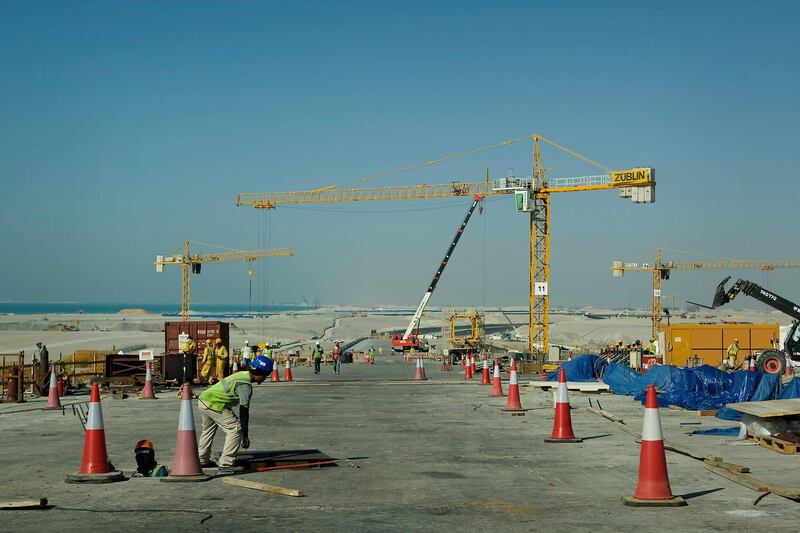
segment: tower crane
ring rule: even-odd
[[[549,335],[550,227],[550,196],[554,193],[618,189],[620,198],[627,198],[636,203],[651,203],[655,201],[655,170],[649,166],[617,171],[595,162],[540,135],[529,135],[493,145],[403,168],[397,171],[406,171],[522,141],[532,140],[532,174],[530,178],[509,177],[477,182],[457,182],[429,185],[424,184],[363,188],[340,188],[335,185],[307,191],[260,193],[239,193],[236,199],[236,206],[248,205],[258,209],[270,209],[289,204],[346,202],[502,195],[514,195],[517,211],[529,213],[530,236],[529,285],[529,353],[547,356]],[[605,171],[599,175],[555,178],[547,178],[541,154],[542,142]],[[362,181],[395,173],[387,172],[353,181]]]
[[[190,317],[190,282],[192,273],[199,274],[203,263],[211,263],[229,261],[248,261],[248,275],[252,276],[252,269],[249,265],[254,261],[264,258],[294,256],[292,248],[280,248],[256,250],[239,250],[202,255],[196,254],[192,255],[190,248],[190,241],[186,240],[183,254],[175,254],[168,256],[160,254],[156,256],[155,266],[157,272],[163,272],[164,265],[180,265],[182,270],[181,321],[188,321]]]
[[[652,273],[652,301],[651,306],[652,328],[652,336],[657,338],[661,317],[662,281],[669,279],[671,270],[727,269],[758,269],[764,271],[772,271],[779,268],[800,268],[800,260],[755,261],[751,260],[722,260],[706,262],[688,262],[662,261],[662,249],[657,247],[654,264],[625,262],[621,260],[614,260],[611,268],[613,277],[623,277],[626,271],[648,271]]]

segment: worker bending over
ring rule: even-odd
[[[262,383],[272,371],[272,360],[264,356],[258,356],[251,363],[248,369],[231,375],[223,379],[200,394],[198,398],[198,407],[202,417],[202,432],[199,439],[199,456],[202,468],[218,466],[218,473],[225,474],[235,473],[235,458],[240,448],[248,449],[250,445],[249,434],[249,407],[253,391],[251,383]],[[223,451],[217,466],[210,461],[211,446],[218,427],[222,429],[226,435]],[[239,418],[232,410],[239,405]]]

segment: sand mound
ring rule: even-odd
[[[135,316],[147,315],[152,314],[147,311],[143,309],[123,309],[117,312],[118,315]]]

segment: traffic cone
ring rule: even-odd
[[[177,433],[176,447],[171,470],[169,476],[161,478],[161,481],[203,481],[209,478],[203,473],[200,463],[192,404],[192,391],[190,386],[187,382],[182,389],[180,416]]]
[[[633,497],[623,497],[623,501],[626,505],[635,506],[677,506],[686,505],[685,499],[678,496],[673,496],[669,482],[659,411],[655,386],[651,384],[647,389],[643,428],[641,438],[640,456],[638,482]]]
[[[50,381],[48,398],[47,405],[46,409],[59,409],[62,407],[60,401],[58,390],[58,379],[55,372],[55,367],[51,364],[50,371]]]
[[[231,371],[232,375],[233,373],[237,373],[239,370],[238,359],[235,357],[233,357],[232,362]]]
[[[125,480],[122,472],[114,469],[108,458],[104,431],[104,427],[99,389],[99,385],[95,383],[92,388],[85,427],[82,463],[80,469],[77,473],[67,475],[65,481],[69,483],[107,483]]]
[[[274,382],[281,382],[280,378],[279,373],[277,366],[274,366],[273,369],[271,377],[271,381]]]
[[[576,438],[572,429],[571,416],[571,407],[569,401],[565,369],[561,368],[559,374],[558,388],[557,392],[553,430],[550,438],[546,438],[544,442],[550,442],[571,443],[582,442],[582,439]]]
[[[470,370],[471,370],[471,366],[467,363],[465,366],[464,377],[465,381],[467,381],[471,379]]]
[[[292,382],[293,380],[291,370],[290,362],[288,357],[287,356],[285,367],[284,381],[287,382]]]
[[[471,371],[471,377],[476,375],[477,374],[477,370],[475,361],[475,357],[472,353],[470,356],[470,362],[471,368],[470,373]]]
[[[502,397],[506,395],[503,393],[498,360],[494,359],[494,364],[492,384],[492,389],[489,396],[492,397]]]
[[[146,376],[144,388],[141,394],[140,399],[156,399],[154,392],[152,381],[152,377],[150,363],[149,361],[146,361]]]
[[[483,361],[482,376],[481,385],[490,385],[490,377],[488,365],[488,356],[484,355]]]
[[[509,387],[506,405],[504,409],[506,411],[523,411],[521,404],[519,392],[518,377],[515,359],[512,358],[511,363]]]
[[[750,355],[749,357],[748,355],[748,371],[752,372],[756,372],[757,371],[757,367],[755,363],[755,356]]]
[[[418,357],[416,361],[415,380],[427,380],[424,369],[422,359]]]

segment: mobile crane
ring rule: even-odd
[[[423,312],[445,269],[475,209],[483,200],[483,196],[476,195],[463,220],[449,246],[443,260],[441,262],[432,280],[408,326],[402,336],[398,334],[392,336],[391,346],[393,351],[401,351],[413,349],[423,351],[428,351],[427,345],[419,343],[418,335],[419,325]],[[418,334],[411,334],[416,327]],[[482,205],[479,211],[482,213],[483,207]]]
[[[761,372],[771,374],[784,374],[787,365],[794,367],[800,366],[800,305],[790,301],[750,281],[739,279],[726,291],[725,284],[732,278],[728,276],[717,287],[711,308],[717,308],[733,300],[739,293],[743,293],[773,308],[786,314],[794,319],[792,324],[784,340],[783,350],[773,349],[756,354],[758,367]]]

